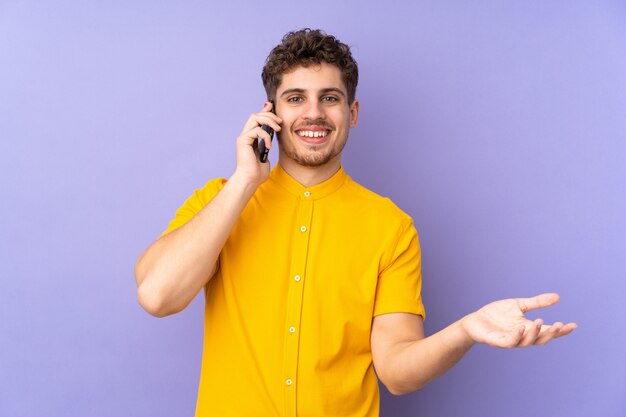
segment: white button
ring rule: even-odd
[[[298,282],[301,280],[301,276],[299,275],[295,275],[294,278],[295,281]]]
[[[301,232],[306,232],[307,229],[306,226],[301,226],[300,229]]]
[[[305,197],[308,197],[312,194],[308,191],[305,191],[304,194]]]
[[[286,385],[291,386],[293,383],[294,382],[290,379],[288,379],[285,381]]]
[[[296,329],[295,330],[295,326],[294,328],[293,326],[289,328],[289,332],[292,333],[294,333]]]

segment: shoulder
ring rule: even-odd
[[[374,215],[381,221],[390,226],[394,225],[402,229],[411,225],[413,221],[411,217],[400,208],[389,198],[378,194],[365,187],[348,177],[346,184],[346,193],[357,209],[369,212]]]
[[[176,211],[176,215],[170,222],[167,229],[160,235],[163,236],[180,227],[193,218],[203,207],[207,205],[216,194],[222,189],[226,182],[226,179],[222,178],[218,178],[207,181],[203,187],[195,190]]]
[[[181,209],[190,209],[194,214],[197,212],[210,202],[224,186],[227,181],[225,178],[215,178],[207,181],[203,187],[194,190],[194,191],[187,199],[184,203]]]
[[[203,187],[194,191],[197,193],[205,200],[205,203],[209,201],[223,188],[227,181],[227,178],[215,178],[207,181]]]

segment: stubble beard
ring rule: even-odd
[[[281,135],[277,135],[277,139],[282,151],[284,152],[286,156],[302,166],[309,167],[318,167],[324,165],[342,153],[348,139],[348,135],[346,135],[345,139],[337,142],[330,148],[317,149],[317,147],[313,145],[304,145],[307,150],[303,152],[297,150],[295,146],[288,140],[281,140]]]

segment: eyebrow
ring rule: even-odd
[[[330,92],[336,93],[340,95],[345,98],[345,94],[341,89],[334,87],[327,87],[329,88],[324,88],[319,91],[323,94],[332,93]],[[302,94],[306,92],[306,90],[299,88],[292,88],[284,91],[280,96],[281,97],[293,93],[298,93]]]

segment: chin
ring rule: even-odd
[[[340,155],[347,141],[344,141],[338,148],[336,143],[328,142],[322,145],[315,145],[311,146],[303,145],[297,137],[296,139],[297,143],[289,142],[286,147],[282,139],[279,139],[279,142],[285,155],[301,166],[313,168],[323,166],[332,161]],[[306,149],[311,147],[314,149]]]
[[[300,165],[307,167],[317,167],[322,166],[330,162],[335,157],[329,154],[323,155],[314,155],[308,154],[306,155],[298,154],[296,155],[287,155],[292,159]]]

